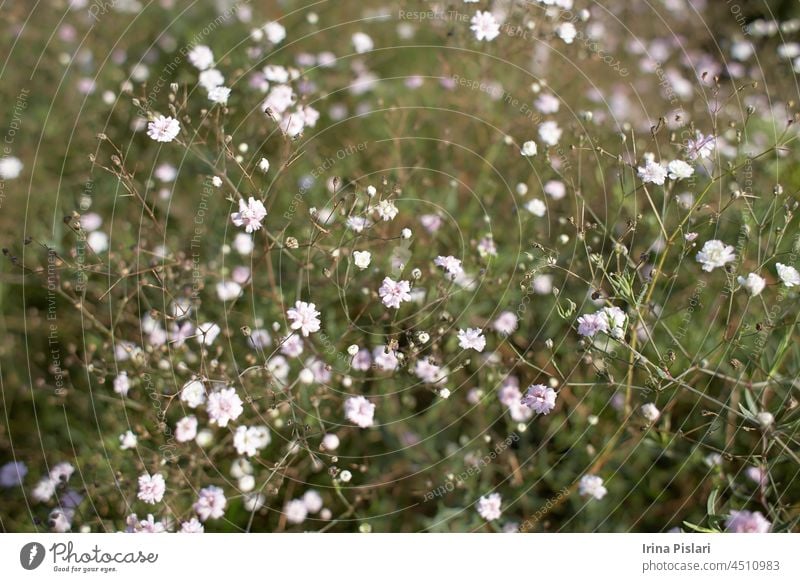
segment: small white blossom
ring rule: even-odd
[[[644,166],[637,169],[639,178],[645,183],[652,183],[658,185],[664,185],[667,174],[667,169],[662,165],[652,160],[647,160]]]
[[[527,157],[531,157],[537,155],[537,147],[536,143],[532,140],[528,140],[523,143],[521,150],[521,155]]]
[[[501,507],[502,499],[500,493],[492,493],[487,496],[482,496],[477,502],[476,507],[478,514],[487,521],[493,521],[500,518],[502,513]]]
[[[722,267],[726,264],[735,260],[734,247],[727,245],[719,240],[710,240],[705,243],[700,252],[696,255],[696,260],[703,265],[702,268],[705,271],[710,272],[716,268]]]
[[[365,269],[369,267],[371,260],[371,253],[368,251],[354,251],[353,256],[355,265],[360,269]]]
[[[301,301],[295,301],[295,307],[287,310],[287,318],[291,321],[290,328],[293,330],[299,330],[304,337],[305,337],[320,330],[321,323],[319,318],[320,312],[316,310],[315,304]]]
[[[376,406],[363,396],[355,396],[348,398],[345,402],[345,417],[350,421],[362,428],[367,428],[373,425],[374,419],[374,414]]]
[[[798,273],[797,269],[791,266],[785,265],[780,263],[776,263],[777,274],[784,284],[785,286],[790,288],[796,286],[800,286],[800,273]]]
[[[379,290],[379,294],[383,302],[386,307],[398,309],[403,302],[412,300],[410,295],[411,287],[409,282],[404,280],[395,281],[388,277],[385,277]]]
[[[262,228],[262,222],[267,215],[267,212],[262,202],[250,196],[246,203],[243,198],[239,200],[239,211],[231,214],[231,219],[235,226],[239,227],[244,226],[247,233],[251,233]]]
[[[162,500],[166,489],[165,478],[160,474],[150,475],[146,473],[138,477],[138,484],[139,488],[137,498],[149,504],[154,504]]]
[[[150,138],[158,142],[167,143],[173,141],[177,136],[180,131],[180,124],[178,120],[171,117],[167,117],[160,115],[152,121],[148,123],[148,128],[147,133]]]
[[[584,475],[579,482],[579,495],[586,497],[592,497],[598,500],[602,499],[607,493],[607,489],[603,484],[603,480],[601,477],[593,475]]]

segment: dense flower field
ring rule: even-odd
[[[3,237],[1,304],[0,531],[169,532],[308,531],[415,532],[704,531],[775,532],[800,530],[800,313],[798,95],[800,16],[792,2],[568,0],[326,1],[52,0],[34,4],[15,0],[1,6],[3,40],[0,211]]]

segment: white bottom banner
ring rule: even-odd
[[[556,576],[560,579],[614,580],[618,582],[637,580],[763,580],[767,581],[800,580],[800,534],[535,534],[527,535],[471,534],[272,534],[133,535],[127,534],[41,535],[7,534],[0,536],[0,566],[3,580],[99,579],[121,581],[164,580],[228,580],[255,573],[261,579],[347,581],[407,581],[410,575],[425,580],[521,580]]]

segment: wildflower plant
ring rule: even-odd
[[[607,1],[458,2],[432,19],[402,3],[377,0],[364,3],[198,3],[178,16],[179,2],[154,2],[137,17],[130,2],[71,2],[63,17],[26,6],[3,22],[4,39],[21,30],[0,80],[13,108],[0,167],[3,230],[2,305],[5,340],[1,353],[3,423],[0,432],[0,522],[5,530],[170,532],[309,531],[701,531],[771,532],[798,531],[800,351],[797,104],[800,19],[753,15],[743,30],[720,3],[663,2],[657,20],[646,3]],[[19,92],[23,77],[36,91]],[[35,11],[35,28],[22,24]]]

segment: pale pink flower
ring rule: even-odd
[[[702,270],[709,272],[715,269],[735,260],[735,248],[719,240],[712,240],[705,242],[701,250],[696,256],[696,260],[703,265]]]
[[[467,328],[458,332],[459,346],[463,349],[472,349],[481,353],[484,349],[486,344],[486,340],[481,329],[477,328]]]
[[[166,117],[160,115],[152,121],[148,123],[147,135],[152,139],[158,142],[168,143],[174,140],[180,131],[180,124],[178,120],[171,117]]]
[[[363,396],[354,396],[348,398],[345,402],[345,415],[347,419],[362,428],[367,428],[373,425],[374,419],[374,414],[376,406]]]
[[[470,29],[474,32],[476,39],[480,41],[484,40],[491,41],[500,35],[500,28],[498,23],[490,11],[477,11],[470,21],[471,23]]]
[[[488,521],[492,521],[500,518],[502,513],[501,507],[502,499],[500,493],[492,493],[487,496],[482,496],[478,501],[476,505],[477,511],[482,518]]]
[[[240,416],[243,411],[242,401],[237,394],[235,389],[231,387],[211,393],[208,397],[207,411],[212,423],[222,427],[227,426],[229,421],[234,420]]]
[[[585,497],[592,497],[598,500],[602,499],[607,493],[607,489],[603,484],[603,480],[601,477],[594,475],[584,475],[579,482],[579,494]]]
[[[585,337],[592,337],[599,332],[604,332],[608,331],[608,322],[602,313],[596,313],[594,314],[586,314],[578,318],[578,333]]]
[[[415,365],[413,373],[424,382],[433,384],[443,382],[446,378],[446,374],[443,368],[431,362],[429,358],[425,358],[417,361]]]
[[[301,499],[294,499],[289,501],[285,504],[283,509],[287,522],[291,524],[299,524],[306,520],[308,512],[306,505]]]
[[[647,160],[644,167],[640,167],[637,169],[639,178],[645,183],[652,183],[658,185],[663,185],[667,176],[667,169],[662,165],[651,160]]]
[[[554,409],[556,402],[557,394],[553,388],[539,384],[529,386],[525,396],[522,398],[521,403],[540,414],[548,414]]]
[[[262,202],[250,196],[246,203],[243,198],[239,200],[239,212],[231,213],[231,218],[234,225],[238,227],[245,226],[246,233],[251,233],[262,228],[262,222],[267,215],[267,212]]]
[[[227,502],[222,489],[216,486],[209,486],[200,490],[198,500],[193,504],[193,508],[201,521],[206,521],[209,519],[216,519],[223,516]]]
[[[753,512],[745,510],[739,511],[731,511],[729,517],[726,522],[727,531],[734,533],[768,533],[772,525],[759,511]]]
[[[314,303],[309,303],[301,301],[296,301],[294,308],[290,308],[287,312],[287,316],[291,322],[290,328],[294,330],[299,330],[305,338],[310,334],[320,330],[320,312],[317,311]]]
[[[402,302],[411,300],[411,286],[409,282],[404,280],[395,281],[388,277],[385,277],[379,290],[379,294],[385,306],[389,308],[399,308]]]

